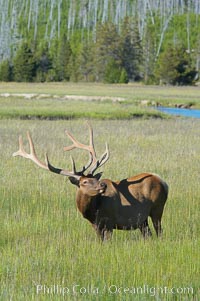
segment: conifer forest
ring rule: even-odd
[[[150,84],[192,85],[199,80],[200,60],[200,0],[0,0],[0,81],[34,82],[57,81],[78,81],[116,83],[125,83],[139,81]]]

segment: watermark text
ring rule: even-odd
[[[99,287],[92,285],[82,285],[77,283],[70,285],[61,285],[55,284],[51,285],[41,284],[35,284],[36,290],[36,295],[58,295],[62,296],[71,295],[125,295],[148,295],[153,297],[157,296],[168,295],[188,295],[193,296],[194,292],[193,288],[189,286],[187,287],[176,287],[160,286],[156,287],[145,284],[141,286],[135,287],[137,286],[120,286],[115,284],[107,285]]]

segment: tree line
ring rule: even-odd
[[[142,81],[147,84],[156,84],[160,83],[178,85],[193,84],[198,78],[198,74],[200,66],[200,39],[198,19],[196,14],[190,14],[189,19],[187,14],[171,17],[170,22],[167,27],[162,33],[165,37],[158,34],[158,27],[160,29],[162,20],[154,15],[154,22],[158,22],[156,27],[153,23],[150,17],[145,28],[144,38],[141,38],[138,17],[125,16],[120,25],[109,21],[97,24],[94,38],[94,32],[86,30],[78,29],[69,37],[64,29],[60,28],[60,35],[50,40],[40,39],[24,38],[17,49],[14,55],[2,61],[0,65],[0,81],[34,82],[57,81],[90,81],[110,83],[127,83],[131,81]]]

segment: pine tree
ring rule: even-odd
[[[69,81],[70,79],[70,60],[72,53],[71,47],[66,34],[63,34],[63,35],[60,39],[58,44],[57,53],[55,51],[54,64],[54,68],[56,73],[56,77],[58,81]]]
[[[0,81],[2,81],[7,82],[12,81],[12,67],[9,61],[10,60],[6,60],[2,62],[0,66]]]
[[[130,80],[134,81],[140,79],[141,75],[140,64],[141,66],[142,58],[142,51],[141,40],[139,36],[138,27],[135,21],[132,21],[130,18],[126,17],[122,25],[121,36],[121,48],[122,58],[121,56],[122,66],[126,72],[129,80]]]
[[[84,81],[94,81],[95,77],[94,68],[94,42],[92,41],[87,41],[89,40],[82,42],[82,45],[78,60],[79,60],[80,64],[80,74]]]
[[[32,51],[30,47],[27,42],[23,42],[16,55],[13,61],[13,70],[14,80],[18,82],[30,82],[34,80],[36,69],[36,62]]]
[[[38,46],[37,52],[36,50],[35,58],[37,62],[36,73],[36,81],[43,82],[47,81],[48,79],[48,75],[49,71],[52,67],[52,62],[49,51],[49,47],[47,42],[45,42]]]
[[[114,69],[115,74],[116,72],[116,68],[120,68],[121,66],[121,60],[122,54],[121,56],[120,42],[120,38],[115,25],[111,23],[107,22],[99,26],[97,32],[97,39],[95,47],[95,58],[96,80],[99,81],[105,81],[105,75],[107,79],[108,75],[108,72],[112,72],[112,66]]]
[[[157,73],[156,71],[157,76],[162,82],[166,84],[179,85],[190,85],[194,83],[194,81],[196,74],[195,68],[193,67],[190,55],[185,49],[185,48],[181,46],[174,48],[170,46],[165,50],[160,57],[158,64]]]
[[[156,60],[156,34],[154,26],[151,24],[147,24],[146,26],[144,39],[143,40],[143,61],[142,66],[141,66],[143,70],[142,70],[144,82],[146,84],[151,84],[155,82],[155,75],[154,75]]]
[[[122,68],[119,80],[119,83],[122,83],[127,84],[129,81],[128,75],[125,69],[126,68]]]
[[[119,83],[120,81],[121,71],[120,67],[116,62],[114,59],[110,58],[106,65],[105,69],[104,80],[105,83]]]
[[[71,54],[69,64],[70,77],[70,81],[74,82],[78,82],[80,79],[80,68],[79,53],[78,54],[74,52],[72,52],[72,56]]]

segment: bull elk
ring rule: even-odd
[[[98,168],[105,164],[109,157],[109,151],[106,143],[106,149],[101,157],[97,159],[94,145],[92,128],[88,122],[89,136],[90,140],[89,145],[82,144],[67,131],[65,132],[72,142],[72,145],[64,147],[64,151],[69,151],[76,148],[89,151],[89,162],[79,171],[76,170],[75,161],[71,156],[72,166],[72,171],[58,168],[53,166],[49,161],[47,154],[45,156],[45,162],[40,161],[37,157],[32,139],[28,132],[27,135],[30,147],[30,154],[25,151],[23,146],[22,137],[19,137],[19,150],[12,155],[15,156],[20,156],[31,160],[40,167],[57,174],[69,177],[70,182],[77,186],[76,203],[78,208],[81,213],[92,225],[103,241],[112,236],[113,229],[124,230],[139,229],[144,237],[151,236],[151,231],[148,224],[148,217],[151,217],[157,236],[161,235],[161,220],[168,193],[168,185],[157,175],[150,173],[144,173],[119,181],[114,181],[107,179],[100,180],[102,173],[95,173]]]

